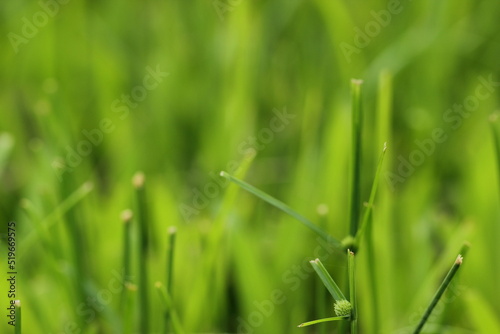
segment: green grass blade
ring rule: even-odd
[[[132,182],[135,189],[137,220],[139,236],[137,253],[138,255],[138,274],[139,322],[139,328],[142,333],[149,333],[150,324],[149,321],[149,309],[148,268],[147,264],[149,247],[149,222],[148,207],[145,195],[145,175],[141,172],[139,172],[134,175]]]
[[[21,328],[22,323],[21,314],[21,304],[20,300],[16,300],[15,303],[15,334],[20,334],[22,333]]]
[[[358,230],[361,202],[360,186],[361,172],[362,130],[361,90],[362,80],[353,79],[351,82],[352,100],[352,145],[351,150],[352,154],[351,163],[350,206],[350,235],[355,236]]]
[[[449,284],[450,284],[456,273],[462,264],[463,259],[462,255],[458,255],[458,256],[454,263],[452,267],[445,278],[442,283],[425,312],[415,330],[413,333],[416,334],[420,333],[433,310],[439,301]]]
[[[279,209],[288,214],[302,223],[307,227],[316,233],[321,237],[329,242],[333,245],[340,248],[342,244],[336,239],[331,236],[322,229],[313,223],[303,216],[298,213],[282,202],[264,192],[245,182],[223,171],[219,174],[228,179],[232,182],[238,185],[244,189]]]
[[[373,182],[372,186],[369,200],[366,206],[366,210],[365,210],[361,226],[357,233],[355,237],[355,245],[359,246],[362,237],[366,231],[368,225],[371,221],[371,216],[373,209],[375,199],[381,174],[384,159],[387,148],[387,146],[385,142],[383,150],[380,156],[375,176]]]
[[[24,240],[24,247],[20,251],[20,257],[24,256],[29,250],[31,245],[36,239],[37,236],[39,236],[38,232],[41,229],[48,231],[51,227],[57,223],[62,221],[62,219],[67,212],[77,204],[90,193],[93,189],[93,183],[89,182],[85,182],[84,184],[77,189],[60,203],[57,207],[40,222],[35,222],[36,224],[40,224],[40,229],[37,228],[28,232]]]
[[[337,301],[346,300],[346,299],[342,292],[328,272],[319,259],[310,261],[312,266],[336,302]]]
[[[491,128],[492,130],[495,149],[497,161],[497,171],[498,169],[497,177],[499,181],[499,191],[500,189],[500,130],[498,126],[499,125],[500,113],[498,112],[496,113],[495,113],[490,116]]]
[[[351,304],[352,308],[351,315],[351,334],[358,334],[357,315],[356,290],[355,273],[355,256],[352,251],[348,250],[347,252],[348,260],[348,266],[349,288],[349,294],[350,298],[349,300]]]
[[[183,334],[185,333],[181,325],[181,323],[177,313],[173,305],[172,299],[166,288],[160,282],[156,282],[155,286],[159,294],[161,300],[170,316],[171,321],[173,329],[175,334]]]
[[[167,279],[166,288],[169,295],[172,299],[173,293],[172,289],[173,281],[173,274],[174,264],[173,266],[174,257],[175,245],[177,230],[175,226],[170,226],[167,232],[168,233],[168,237],[167,262]],[[166,331],[164,332],[169,332],[170,325],[171,321],[171,315],[169,309],[165,314],[165,323]]]
[[[340,317],[333,317],[320,319],[307,322],[298,325],[298,327],[304,327],[320,323],[327,322],[343,320],[345,320],[349,318],[348,316],[342,316]]]

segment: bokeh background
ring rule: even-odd
[[[339,323],[297,329],[299,323],[333,314],[332,301],[307,262],[322,245],[314,234],[290,217],[218,177],[220,170],[237,170],[240,177],[285,202],[339,239],[348,235],[351,134],[350,79],[363,79],[363,118],[362,199],[367,200],[384,141],[388,146],[373,217],[372,252],[361,246],[357,257],[359,318],[362,333],[410,333],[466,239],[472,245],[457,280],[431,318],[427,333],[500,333],[499,164],[492,130],[500,127],[488,119],[499,108],[498,59],[500,52],[500,1],[332,1],[322,0],[118,1],[44,0],[2,2],[0,14],[0,179],[0,216],[2,239],[2,278],[7,272],[5,236],[8,221],[17,221],[17,292],[23,306],[23,333],[126,333],[123,324],[129,321],[138,333],[136,305],[131,317],[124,320],[120,287],[114,285],[123,271],[123,209],[134,209],[133,175],[139,170],[145,174],[151,240],[149,257],[132,261],[132,282],[137,283],[139,261],[147,263],[149,275],[151,333],[164,333],[164,307],[154,287],[155,281],[166,282],[168,227],[177,227],[172,293],[176,310],[186,333],[339,333]],[[328,248],[323,263],[345,290],[346,260],[343,251]],[[2,279],[2,333],[14,332],[6,317],[8,304],[6,279]],[[368,261],[375,263],[377,281],[368,278]],[[135,220],[131,220],[134,244],[138,231]],[[412,158],[419,166],[401,167]],[[441,128],[440,142],[431,139]]]

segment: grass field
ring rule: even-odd
[[[3,2],[0,11],[0,107],[0,200],[2,333],[13,333],[10,302],[22,301],[22,334],[118,333],[354,333],[347,320],[301,328],[296,326],[307,321],[335,316],[332,298],[309,262],[317,257],[350,300],[347,243],[354,252],[358,333],[394,334],[412,333],[465,242],[471,243],[460,269],[428,320],[423,333],[500,333],[500,135],[499,106],[500,2],[491,0],[476,2],[390,0],[365,3],[358,1],[297,0],[118,1],[41,0]],[[286,204],[344,245],[323,238],[296,219],[219,175],[223,170]],[[356,245],[349,243],[362,225],[367,227]],[[373,206],[367,205],[374,182],[378,187]],[[387,146],[379,177],[375,177],[385,142]],[[361,104],[360,118],[354,117],[357,103]],[[368,225],[360,224],[369,209]],[[359,101],[352,87],[360,89]]]

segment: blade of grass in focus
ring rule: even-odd
[[[244,189],[265,201],[286,213],[298,220],[325,240],[326,240],[335,246],[340,248],[341,244],[338,240],[332,237],[328,234],[322,229],[313,223],[303,216],[298,213],[282,202],[260,190],[249,184],[223,171],[222,171],[220,175],[239,185]]]
[[[362,119],[363,121],[361,105],[361,86],[363,82],[362,80],[353,79],[351,82],[352,106],[352,138],[350,176],[350,220],[350,234],[352,237],[356,236],[358,229],[361,204],[361,164],[362,142]]]
[[[323,283],[330,293],[335,301],[347,300],[338,286],[328,272],[319,259],[314,260],[310,262],[312,266],[322,281]]]
[[[452,267],[443,281],[441,285],[438,289],[431,302],[422,317],[419,323],[413,333],[413,334],[417,334],[421,332],[430,315],[454,277],[458,270],[462,266],[463,259],[462,255],[458,255]]]

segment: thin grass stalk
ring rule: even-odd
[[[171,296],[161,282],[156,282],[155,287],[159,294],[160,298],[164,305],[166,309],[169,313],[173,330],[175,334],[183,334],[185,333],[182,327],[180,319],[174,307],[173,302]]]
[[[361,98],[361,86],[363,82],[362,80],[353,79],[351,82],[352,100],[352,146],[351,151],[352,155],[351,160],[351,170],[350,193],[350,234],[353,238],[357,233],[359,222],[361,199],[360,191],[361,183],[360,185],[361,172],[362,132],[362,121]]]
[[[168,293],[171,298],[173,298],[173,292],[172,288],[173,284],[173,271],[174,265],[173,263],[174,259],[174,255],[176,236],[177,231],[176,227],[172,226],[168,230],[168,235],[167,258],[167,273],[166,288]],[[171,328],[171,319],[170,310],[165,311],[165,333],[169,332]]]
[[[460,267],[462,265],[463,259],[462,255],[459,254],[454,263],[452,267],[443,281],[441,285],[434,296],[416,328],[413,334],[417,334],[420,333],[432,312],[435,307],[444,293],[446,289],[449,285]]]
[[[358,322],[357,324],[358,315],[356,297],[355,262],[355,255],[352,251],[348,250],[347,252],[348,260],[348,265],[349,287],[349,291],[350,301],[352,308],[350,320],[351,326],[351,334],[358,334]]]
[[[93,189],[93,184],[90,182],[86,182],[72,193],[58,205],[54,209],[51,213],[46,216],[40,223],[40,228],[47,231],[55,224],[62,221],[62,217],[72,208],[77,204],[90,193]],[[24,239],[23,244],[24,245],[20,252],[20,258],[25,254],[26,254],[31,245],[36,239],[38,233],[37,229],[29,231]]]
[[[340,248],[342,244],[336,239],[331,236],[322,229],[310,221],[306,218],[295,211],[287,205],[273,197],[249,184],[231,175],[226,172],[222,171],[220,175],[228,179],[232,182],[238,185],[244,189],[279,209],[288,214],[302,223],[321,237],[333,245]]]
[[[335,301],[341,301],[346,299],[344,295],[338,286],[328,272],[319,259],[314,260],[310,261],[311,264],[314,269],[322,281],[323,283],[330,293]]]
[[[21,327],[22,325],[21,302],[20,300],[16,300],[15,303],[15,334],[21,334],[22,332]]]
[[[496,112],[490,116],[490,121],[493,137],[497,162],[497,171],[498,169],[497,177],[499,184],[499,195],[500,193],[500,130],[498,126],[499,124],[500,112]]]
[[[335,321],[344,320],[346,320],[350,317],[346,316],[343,316],[339,317],[333,317],[320,319],[306,322],[299,325],[297,326],[300,327],[304,327],[320,323]]]
[[[148,233],[148,223],[149,223],[147,202],[145,196],[145,175],[141,172],[137,172],[133,178],[133,185],[135,189],[136,199],[138,230],[139,239],[138,246],[138,273],[139,323],[140,333],[149,333],[149,309],[148,276],[147,264],[149,240]]]
[[[132,320],[131,295],[131,291],[129,287],[132,282],[130,280],[131,276],[132,260],[131,221],[133,217],[133,214],[131,210],[126,210],[122,212],[121,217],[123,224],[123,254],[122,258],[123,264],[123,276],[121,296],[121,301],[120,305],[122,318],[122,327],[123,333],[130,333],[132,329],[131,318]]]
[[[369,200],[366,206],[361,226],[355,238],[355,245],[360,245],[363,235],[366,242],[367,263],[369,278],[368,280],[370,285],[373,323],[373,331],[377,333],[379,330],[379,300],[378,295],[377,272],[375,265],[376,261],[375,256],[375,248],[373,242],[372,225],[373,221],[372,216],[375,198],[380,180],[383,163],[387,147],[386,143],[384,143],[384,147],[381,156],[380,156],[377,168],[373,182]]]

